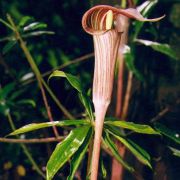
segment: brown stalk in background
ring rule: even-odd
[[[121,40],[118,52],[117,60],[119,61],[118,76],[117,82],[117,86],[116,105],[116,109],[115,116],[119,119],[125,120],[125,117],[123,117],[124,111],[123,111],[125,106],[123,106],[123,87],[124,81],[123,83],[124,71],[124,50],[126,43],[127,45],[128,37],[129,19],[125,16],[121,15],[120,19],[119,19],[121,23],[121,28],[123,33],[121,37]],[[123,173],[123,166],[119,164],[119,162],[114,158],[113,157],[112,163],[112,167],[111,180],[122,179]],[[125,148],[122,144],[117,141],[116,143],[121,157],[124,157],[125,152]],[[127,99],[125,96],[124,100]],[[132,75],[132,72],[128,72],[131,73]]]

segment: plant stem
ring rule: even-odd
[[[24,152],[27,157],[33,166],[36,172],[40,175],[45,179],[45,176],[38,166],[37,164],[31,155],[31,154],[27,148],[24,144],[20,144],[20,145]],[[14,124],[11,116],[9,112],[7,115],[7,118],[9,122],[11,128],[14,132],[16,129],[16,128]]]
[[[123,33],[121,36],[121,40],[118,53],[119,67],[117,85],[117,90],[116,105],[116,109],[115,116],[120,119],[121,117],[123,120],[122,115],[124,107],[123,101],[124,101],[123,95],[124,95],[123,89],[124,81],[124,60],[125,62],[123,51],[124,48],[127,43],[128,39],[128,36],[129,22],[128,18],[124,16],[121,16],[122,28]],[[114,158],[113,157],[112,165],[112,169],[111,180],[117,180],[115,179],[122,180],[123,178],[123,166]],[[124,157],[125,152],[125,148],[122,144],[117,141],[116,142],[120,156],[123,157]],[[127,5],[127,2],[126,3]]]
[[[91,169],[91,162],[92,158],[93,146],[93,139],[91,139],[89,146],[88,156],[87,169],[87,174],[86,172],[87,176],[89,176],[91,172],[90,173]]]
[[[101,141],[102,134],[103,128],[104,120],[106,113],[107,109],[107,105],[101,105],[99,106],[95,104],[95,114],[96,118],[95,123],[95,132],[94,141],[92,157],[91,168],[91,178],[89,179],[93,180],[97,180],[98,175],[99,159],[100,155]]]
[[[60,140],[64,139],[64,137],[60,137],[60,135],[58,138],[54,137],[43,138],[25,139],[14,139],[4,138],[0,138],[0,142],[7,143],[17,143],[15,144],[22,143],[26,144],[33,143],[31,144],[35,143],[33,144],[42,143],[57,142],[62,141]]]
[[[119,65],[118,76],[117,85],[117,89],[116,104],[116,111],[115,113],[116,117],[120,118],[121,116],[122,109],[123,93],[123,83],[124,67],[124,59],[123,54],[121,54],[118,56],[119,60]]]
[[[83,61],[90,59],[92,57],[94,57],[94,53],[91,53],[84,55],[80,57],[76,58],[73,60],[69,60],[68,62],[61,65],[55,68],[53,68],[53,69],[46,72],[42,74],[42,77],[45,77],[49,75],[54,71],[56,70],[60,70],[65,68],[69,66],[70,65],[82,62]],[[22,85],[26,85],[35,81],[35,79],[29,79],[29,80],[25,82],[24,81]]]
[[[126,119],[128,112],[129,105],[131,93],[132,86],[133,74],[130,70],[128,73],[128,79],[126,92],[124,101],[122,113],[121,117],[122,119]]]
[[[0,22],[3,24],[7,27],[14,31],[14,28],[9,24],[7,22],[0,18]]]
[[[117,89],[116,106],[116,110],[115,115],[117,118],[121,118],[121,116],[123,105],[123,86],[124,68],[124,57],[123,53],[119,52],[118,56],[119,64],[118,76],[117,85]],[[111,180],[122,179],[123,175],[123,167],[114,157],[112,160],[112,167]],[[123,157],[125,153],[125,149],[121,143],[118,142],[120,141],[116,141],[116,144],[118,148],[118,151],[122,157]]]

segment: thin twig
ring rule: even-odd
[[[54,121],[52,115],[50,107],[48,103],[46,95],[41,81],[39,81],[39,85],[42,95],[43,100],[45,105],[48,117],[51,123],[52,122]],[[51,127],[53,128],[53,131],[56,137],[57,139],[59,135],[59,134],[56,127],[55,126]]]
[[[50,88],[44,80],[43,77],[41,80],[46,89],[56,104],[59,108],[64,114],[68,119],[74,119],[74,116],[72,115],[71,114],[60,102],[54,94]]]
[[[154,117],[150,120],[150,123],[153,123],[159,120],[163,117],[174,108],[172,107],[175,106],[179,104],[180,104],[180,99],[178,99],[174,105],[170,107],[167,107],[165,108],[161,111]],[[129,131],[131,132],[126,133],[126,136],[133,135],[131,134],[135,134],[135,132],[134,131]]]
[[[153,123],[157,121],[167,114],[169,112],[172,110],[172,106],[170,107],[167,107],[158,113],[155,117],[150,120],[151,123]],[[174,106],[180,104],[180,99],[178,99],[175,104],[176,105],[173,105]]]
[[[94,56],[94,53],[91,53],[84,55],[73,60],[69,60],[68,62],[61,65],[55,68],[53,68],[53,69],[42,74],[42,77],[45,77],[49,75],[54,71],[56,70],[60,70],[69,66],[70,65],[78,63],[89,59]],[[31,83],[35,81],[35,79],[29,79],[29,80],[25,82],[24,81],[22,85],[26,85]]]
[[[26,144],[33,143],[45,143],[54,142],[58,142],[64,139],[64,137],[57,137],[59,138],[54,137],[50,137],[48,138],[42,138],[36,139],[38,138],[34,139],[14,139],[4,138],[0,138],[0,142],[7,143],[18,143],[16,144],[22,143]]]
[[[54,71],[55,70],[59,70],[64,68],[70,65],[78,63],[91,58],[94,57],[94,53],[91,53],[84,55],[73,60],[68,61],[68,62],[61,65],[51,70],[46,72],[47,73],[42,74],[42,77],[44,77],[48,75]]]

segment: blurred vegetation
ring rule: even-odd
[[[145,39],[168,44],[176,53],[176,60],[166,55],[153,50],[152,48],[143,46],[139,43],[135,49],[135,66],[144,78],[144,82],[140,81],[136,78],[133,83],[134,83],[128,118],[129,120],[140,123],[149,123],[157,114],[165,109],[168,109],[166,114],[157,120],[175,131],[180,133],[179,124],[180,109],[179,105],[180,85],[180,20],[180,3],[176,0],[159,0],[156,6],[150,13],[150,17],[158,17],[166,13],[166,17],[161,21],[157,23],[145,23],[138,37],[140,39]],[[40,29],[54,32],[54,34],[49,34],[45,33],[40,36],[35,35],[25,38],[27,46],[35,60],[42,74],[50,71],[64,64],[71,62],[79,57],[89,54],[88,58],[81,62],[75,63],[65,67],[65,71],[80,77],[86,90],[92,86],[93,58],[93,43],[91,37],[84,32],[81,26],[81,19],[85,11],[93,5],[98,4],[105,4],[118,5],[119,1],[97,0],[84,1],[72,0],[67,1],[63,0],[57,0],[31,1],[18,1],[14,0],[8,1],[2,0],[0,3],[0,18],[6,20],[6,13],[10,14],[16,23],[22,22],[23,17],[27,16],[31,17],[30,22],[41,22],[46,23]],[[12,131],[8,119],[13,119],[14,123],[17,128],[30,123],[48,121],[48,117],[37,82],[33,73],[21,49],[17,43],[10,44],[5,40],[12,35],[12,32],[0,22],[0,110],[0,136],[3,137]],[[143,167],[130,156],[127,157],[128,161],[135,162],[136,169],[142,169],[142,173],[146,180],[151,179],[161,179],[162,175],[166,175],[168,180],[174,180],[180,177],[180,162],[172,153],[168,146],[179,148],[175,143],[168,139],[154,138],[150,138],[145,136],[133,135],[133,139],[148,150],[153,158],[154,168],[156,174],[149,170]],[[0,179],[4,180],[7,179],[42,179],[32,167],[32,165],[24,153],[20,145],[11,143],[4,143],[0,142]],[[69,111],[73,116],[77,117],[81,116],[83,109],[74,90],[63,79],[50,81],[50,86],[61,102]],[[36,161],[41,170],[45,171],[46,164],[56,144],[57,143],[47,143],[45,144],[29,144],[27,147]],[[35,138],[52,137],[53,133],[52,129],[46,129],[20,136],[21,139]],[[67,119],[48,95],[48,99],[52,112],[54,120]],[[56,178],[65,179],[69,172],[69,165],[66,165]],[[105,155],[105,166],[109,168],[110,158]],[[59,127],[59,134],[63,135],[67,134],[67,130],[63,130]],[[113,105],[110,111],[110,116],[114,113]],[[85,174],[85,167],[81,165],[83,174]],[[133,23],[129,34],[133,34]],[[145,1],[138,0],[138,5]],[[127,179],[131,177],[127,173]],[[48,76],[44,76],[46,81]],[[11,113],[11,117],[7,116]]]

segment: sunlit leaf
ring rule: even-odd
[[[148,17],[151,11],[156,4],[157,4],[158,0],[155,0],[151,1],[145,1],[138,10],[140,11],[143,17]],[[134,34],[134,39],[137,38],[138,35],[140,31],[143,26],[143,24],[146,22],[136,21],[133,23],[135,24],[134,31],[135,31]]]
[[[16,45],[17,41],[15,40],[13,41],[11,41],[7,42],[7,43],[3,48],[2,53],[3,55],[7,53]]]
[[[155,50],[156,51],[157,51],[168,56],[173,59],[177,60],[178,59],[176,54],[174,50],[167,44],[163,44],[147,40],[140,39],[136,39],[135,42],[137,42],[146,46],[148,46]]]
[[[156,131],[151,127],[148,125],[136,124],[132,122],[120,121],[105,121],[105,124],[112,125],[117,127],[121,127],[122,128],[131,130],[138,133],[149,134],[160,134],[160,133]]]
[[[180,157],[180,150],[172,147],[169,147],[169,149],[173,152],[173,156],[174,154],[175,156]]]
[[[151,169],[150,157],[148,153],[142,148],[138,145],[129,139],[121,137],[122,136],[118,136],[110,131],[107,131],[111,134],[125,146],[126,146],[126,148],[130,150],[132,154],[134,154],[137,159],[144,164],[150,167]]]
[[[158,3],[158,0],[152,0],[154,1],[148,0],[142,3],[142,4],[137,7],[137,9],[140,13],[141,12],[142,15],[144,16],[148,15],[148,14],[153,6]]]
[[[34,77],[34,73],[33,72],[29,72],[25,74],[21,77],[20,81],[22,81],[20,82],[26,81]]]
[[[51,180],[60,168],[72,157],[75,152],[77,152],[77,151],[84,141],[86,137],[90,127],[88,126],[85,126],[77,128],[73,130],[72,130],[65,140],[57,145],[50,158],[47,164],[47,168],[46,166],[47,172],[47,180]]]
[[[155,129],[161,133],[162,134],[166,136],[177,143],[180,144],[180,133],[178,133],[168,128],[164,125],[159,123],[155,123]]]
[[[88,133],[83,143],[78,150],[73,156],[72,160],[70,162],[70,173],[67,179],[68,180],[73,180],[73,178],[84,156],[88,148],[88,146],[92,137],[93,133],[93,132],[92,128],[90,128]]]
[[[23,34],[22,37],[25,38],[36,36],[45,35],[52,35],[56,34],[52,31],[44,31],[40,30],[42,31],[35,31],[28,33]]]
[[[43,29],[47,27],[47,24],[39,22],[34,22],[28,25],[23,28],[24,31],[29,31],[38,29],[42,29],[43,27]]]
[[[34,123],[26,125],[14,131],[7,136],[9,136],[25,133],[36,130],[43,128],[45,128],[55,126],[61,126],[59,127],[68,126],[73,126],[84,125],[91,124],[86,120],[65,120],[63,121],[56,121],[52,122],[38,123]]]
[[[125,162],[119,154],[118,150],[115,144],[111,139],[108,132],[105,132],[103,140],[104,145],[109,149],[110,149],[110,150],[113,155],[117,160],[117,161],[123,165],[128,171],[132,172],[135,170]]]

